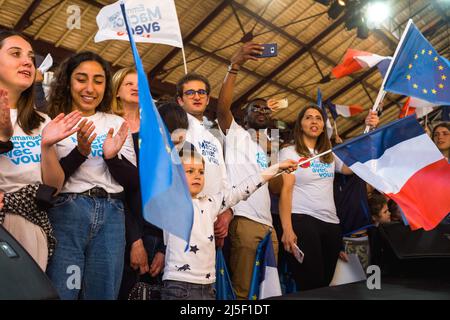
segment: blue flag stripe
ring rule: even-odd
[[[413,115],[395,121],[385,126],[373,131],[368,134],[355,138],[333,148],[333,152],[348,166],[350,166],[357,162],[363,163],[373,159],[379,159],[384,153],[388,149],[403,141],[416,137],[425,133],[423,129]],[[371,143],[367,143],[367,139],[371,139]]]

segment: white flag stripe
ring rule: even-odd
[[[125,5],[135,41],[140,42],[157,43],[169,45],[182,48],[183,44],[174,0],[126,0]],[[107,40],[122,40],[129,41],[120,7],[120,0],[110,5],[103,7],[98,14],[96,19],[99,30],[95,36],[94,41],[99,42]]]
[[[338,114],[343,116],[344,117],[350,117],[351,115],[349,106],[343,105],[336,105],[336,110]]]
[[[438,105],[430,103],[430,102],[413,97],[410,97],[410,104],[409,102],[410,107],[421,108],[427,108],[434,107],[438,106]]]
[[[263,299],[271,297],[279,296],[283,295],[282,294],[279,277],[277,268],[268,266],[266,266],[265,269],[265,275],[264,279],[261,283],[260,288],[259,299]]]
[[[386,150],[384,154],[378,159],[373,159],[363,163],[358,162],[353,164],[350,168],[359,176],[370,184],[376,189],[385,193],[398,193],[407,181],[417,172],[423,168],[433,163],[442,159],[442,155],[430,139],[426,134],[424,134],[402,142]],[[405,153],[408,156],[404,158]]]
[[[365,56],[356,56],[353,58],[364,65],[362,66],[372,67],[376,65],[383,60],[388,58],[389,57],[382,56],[375,54],[371,54],[373,55]]]
[[[433,107],[424,107],[420,108],[416,108],[415,111],[415,112],[418,118],[422,118],[423,117],[432,111],[433,111]]]

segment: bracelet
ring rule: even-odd
[[[238,72],[231,70],[229,70],[228,73],[236,75],[238,74]]]
[[[233,68],[233,66],[231,65],[229,65],[227,70],[229,70],[227,71],[231,73],[238,74],[236,73],[240,70],[238,69]]]

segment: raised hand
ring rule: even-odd
[[[5,90],[0,89],[0,141],[6,142],[7,141],[12,137],[13,133],[13,127],[11,121],[10,115],[10,111],[7,91]]]
[[[88,121],[87,119],[83,119],[78,126],[79,130],[77,136],[77,147],[80,153],[86,157],[91,153],[91,145],[95,138],[96,138],[97,134],[92,132],[95,130],[95,126],[94,126],[92,121]]]
[[[267,106],[273,111],[275,111],[280,108],[279,101],[280,100],[270,99],[268,100],[267,101]]]
[[[128,124],[125,122],[123,122],[116,135],[113,138],[114,129],[112,128],[109,129],[107,136],[103,144],[103,155],[105,159],[112,159],[118,154],[126,140],[128,135]]]
[[[379,118],[376,111],[374,111],[370,110],[365,120],[365,124],[371,128],[372,129],[376,127],[379,123]]]
[[[81,113],[78,111],[74,111],[67,115],[60,114],[56,117],[43,128],[42,135],[42,140],[41,144],[45,147],[51,146],[64,139],[71,135],[79,130],[79,129],[76,125],[81,118]]]
[[[261,54],[263,51],[263,47],[259,44],[251,42],[247,42],[241,47],[238,50],[232,57],[230,61],[232,65],[237,65],[242,66],[246,61],[251,60],[258,60],[258,58],[254,55],[257,54]]]

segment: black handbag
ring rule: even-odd
[[[161,300],[161,292],[162,284],[159,279],[151,281],[155,283],[144,282],[140,275],[138,275],[136,283],[130,291],[128,298],[128,300]]]

